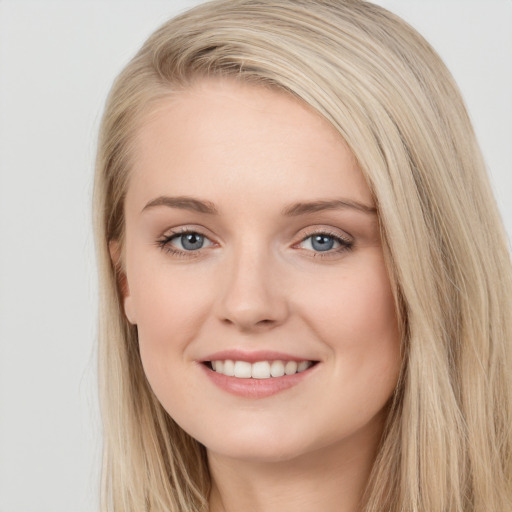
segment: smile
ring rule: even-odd
[[[283,361],[279,360],[267,361],[259,361],[252,363],[247,361],[233,360],[221,360],[209,361],[205,363],[209,368],[218,373],[230,377],[234,377],[242,379],[268,379],[294,375],[302,372],[313,366],[314,361]]]
[[[275,351],[266,350],[250,351],[234,349],[220,351],[210,355],[199,361],[199,366],[207,378],[216,387],[233,395],[247,399],[262,399],[283,392],[311,379],[313,375],[318,373],[321,361]]]

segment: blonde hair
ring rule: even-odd
[[[167,22],[155,32],[117,78],[107,102],[100,133],[95,183],[95,220],[100,279],[100,384],[104,434],[104,457],[102,487],[102,510],[120,512],[207,511],[209,483],[205,449],[177,426],[155,398],[145,377],[139,356],[136,329],[127,322],[123,312],[119,279],[122,269],[110,263],[109,242],[123,240],[123,203],[130,172],[130,146],[135,132],[157,102],[203,76],[225,76],[283,90],[313,107],[333,125],[351,148],[374,195],[380,218],[382,239],[402,325],[404,363],[365,498],[366,512],[502,512],[512,509],[512,352],[512,272],[506,238],[487,178],[484,163],[461,97],[448,70],[427,42],[410,26],[381,7],[359,0],[219,0],[199,6]]]

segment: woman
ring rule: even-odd
[[[264,510],[498,512],[512,509],[511,386],[511,267],[505,236],[471,125],[454,81],[431,47],[410,26],[380,7],[355,0],[221,0],[197,7],[159,28],[117,78],[106,106],[98,150],[95,204],[101,287],[100,375],[104,424],[103,510],[121,511]]]

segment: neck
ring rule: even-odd
[[[289,460],[273,462],[234,459],[208,452],[208,456],[212,485],[210,500],[210,512],[237,512],[241,510],[253,512],[281,512],[286,509],[296,512],[310,512],[315,509],[324,512],[360,512],[364,492],[376,454],[378,441],[368,443],[367,437],[364,444],[355,439],[348,439],[336,446],[330,445],[326,447]]]

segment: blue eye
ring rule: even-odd
[[[351,249],[354,242],[332,234],[319,232],[321,233],[315,233],[303,239],[301,243],[302,248],[314,251],[316,253],[326,253],[329,251],[336,253]]]
[[[202,248],[205,240],[205,237],[197,233],[187,233],[175,238],[180,241],[182,248],[188,251],[198,250]]]
[[[212,242],[205,236],[197,232],[188,230],[190,231],[185,231],[171,234],[162,238],[162,239],[157,242],[161,248],[172,254],[180,256],[192,255],[196,252],[198,252],[205,247],[212,245]]]
[[[335,246],[335,241],[333,237],[324,235],[315,235],[311,237],[311,244],[314,249],[320,251],[326,251],[331,249]]]

